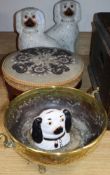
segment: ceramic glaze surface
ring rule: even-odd
[[[78,27],[78,23],[80,20],[81,16],[80,12],[81,14],[80,4],[78,2],[71,0],[61,0],[55,4],[53,14],[54,12],[54,17],[55,25],[48,29],[46,33],[58,42],[62,48],[69,50],[73,52],[75,52],[76,47],[76,43],[78,36],[79,31]]]
[[[69,134],[71,127],[71,115],[69,111],[65,109],[64,110],[52,109],[47,109],[43,111],[42,111],[40,115],[35,118],[33,123],[32,128],[31,134],[34,141],[34,144],[38,147],[42,149],[48,150],[52,150],[60,148],[66,145],[70,142],[70,134]]]
[[[18,47],[20,50],[30,48],[41,46],[50,47],[60,47],[56,41],[50,37],[48,36],[44,33],[45,27],[45,17],[42,11],[36,8],[34,8],[28,7],[30,8],[26,8],[22,9],[16,13],[16,29],[19,35],[18,40]]]

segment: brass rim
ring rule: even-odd
[[[7,112],[6,110],[6,114],[4,118],[4,125],[7,132],[10,137],[15,143],[15,145],[17,144],[19,145],[25,149],[31,152],[38,153],[40,153],[48,156],[49,155],[55,156],[53,155],[60,156],[58,155],[63,156],[69,154],[76,154],[82,152],[82,150],[83,148],[83,152],[85,150],[87,150],[98,143],[104,134],[107,128],[108,119],[107,114],[104,108],[101,103],[98,103],[96,99],[92,96],[91,95],[74,88],[69,87],[65,88],[67,87],[59,87],[61,86],[57,87],[54,86],[47,88],[41,88],[27,91],[18,96],[13,100],[11,102],[9,106]],[[10,107],[15,106],[15,105],[17,102],[22,100],[26,98],[24,97],[28,97],[28,99],[30,95],[34,95],[34,94],[39,92],[40,89],[40,91],[45,90],[68,90],[66,89],[71,90],[82,96],[86,97],[87,98],[91,101],[92,101],[96,102],[99,107],[100,105],[100,109],[101,107],[104,113],[105,119],[104,127],[102,133],[97,138],[87,145],[86,145],[83,147],[72,150],[71,150],[64,152],[47,152],[42,150],[38,150],[27,146],[22,143],[19,141],[14,137],[13,136],[10,132],[6,126],[6,122],[7,114],[9,110]]]

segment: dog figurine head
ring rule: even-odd
[[[62,21],[73,22],[71,21],[79,22],[81,17],[81,13],[80,4],[77,2],[73,0],[62,0],[58,2],[57,2],[54,7],[54,19],[55,23],[60,23]]]
[[[40,31],[44,31],[45,25],[45,17],[42,11],[38,9],[33,7],[28,7],[30,8],[25,8],[18,11],[15,16],[16,18],[16,29],[19,34],[23,33],[21,32],[23,31],[27,32],[32,31],[36,31],[36,30],[40,32]]]
[[[62,110],[54,109],[46,109],[48,110],[44,110],[40,115],[35,118],[32,125],[32,129],[31,133],[33,141],[34,141],[39,148],[47,150],[52,150],[60,148],[63,146],[64,146],[69,143],[70,139],[70,134],[69,134],[71,127],[71,116],[70,112],[66,109]]]

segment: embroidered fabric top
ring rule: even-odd
[[[3,73],[5,73],[10,78],[22,81],[29,83],[53,83],[51,82],[56,83],[63,81],[67,81],[73,79],[79,75],[83,70],[83,65],[82,61],[70,52],[65,50],[54,48],[44,48],[40,47],[38,48],[33,48],[20,51],[14,53],[6,57],[3,63],[2,67]]]

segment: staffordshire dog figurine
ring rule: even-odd
[[[50,37],[44,32],[45,28],[45,17],[42,11],[36,8],[32,7],[28,7],[23,9],[22,9],[17,12],[15,16],[16,22],[16,30],[18,33],[19,34],[18,39],[18,49],[20,50],[29,48],[38,47],[59,47],[58,42],[53,39]]]
[[[81,13],[80,4],[77,2],[73,0],[62,0],[58,2],[57,2],[54,7],[53,13],[54,19],[55,24],[49,29],[46,31],[47,35],[51,37],[57,41],[63,49],[70,50],[71,52],[75,52],[76,50],[76,44],[79,32],[78,22],[80,21],[81,17]]]
[[[70,138],[71,120],[71,113],[66,109],[61,110],[57,109],[49,109],[45,110],[38,116],[34,119],[32,126],[31,135],[34,142],[36,146],[42,149],[47,150],[53,150],[58,149],[66,145],[70,142]]]

